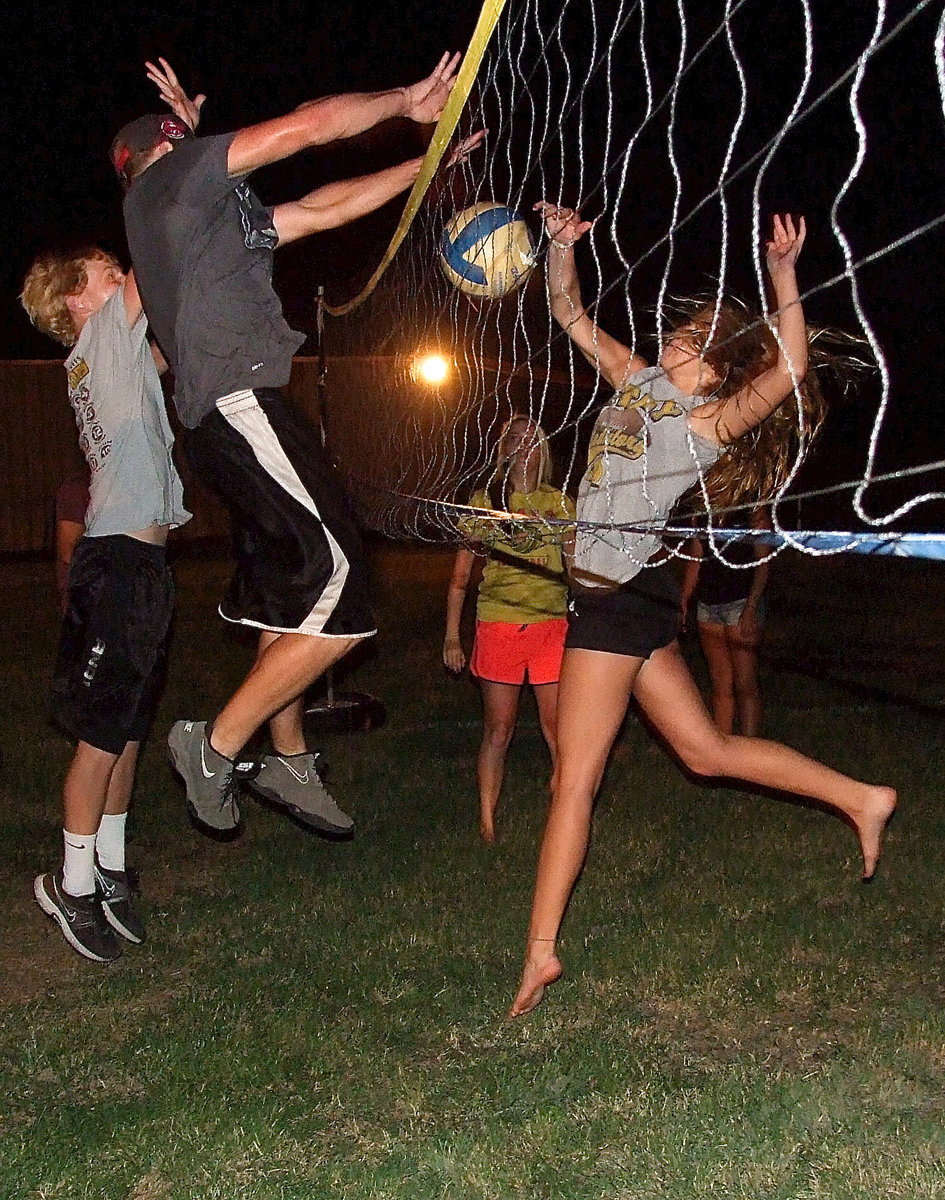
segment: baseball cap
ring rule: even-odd
[[[193,137],[193,132],[187,124],[175,116],[166,114],[147,114],[123,126],[113,141],[109,153],[112,162],[118,174],[124,178],[126,165],[132,156],[152,149],[164,140],[177,141]]]

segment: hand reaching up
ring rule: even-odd
[[[147,76],[157,87],[162,98],[176,115],[194,132],[199,122],[200,110],[207,96],[199,94],[192,101],[187,95],[170,65],[165,58],[158,58],[159,67],[150,62],[145,63]]]
[[[544,219],[546,231],[553,244],[560,249],[570,249],[593,225],[594,221],[582,221],[578,211],[542,200],[534,204],[534,211],[539,212]]]
[[[404,89],[405,101],[404,115],[421,124],[428,124],[436,122],[440,116],[455,82],[457,69],[461,57],[459,53],[451,54],[445,53],[430,76]]]
[[[788,274],[793,274],[806,234],[806,226],[804,217],[800,216],[796,227],[790,213],[783,216],[775,214],[772,223],[772,235],[766,244],[766,265],[773,282]]]

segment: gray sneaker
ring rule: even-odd
[[[351,834],[354,829],[354,821],[339,808],[321,780],[315,768],[317,754],[307,753],[291,756],[267,755],[262,758],[257,776],[248,783],[249,788],[263,798],[286,810],[302,822],[319,831],[334,834]]]
[[[42,910],[57,922],[67,942],[79,953],[92,961],[108,963],[120,957],[121,947],[112,929],[107,922],[97,895],[74,896],[64,891],[61,870],[54,873],[37,876],[34,883],[34,897]]]
[[[236,798],[238,782],[235,778],[234,763],[213,750],[206,737],[206,722],[178,721],[172,727],[168,739],[171,762],[185,782],[189,810],[195,821],[207,830],[216,834],[232,832],[240,825],[240,813]]]

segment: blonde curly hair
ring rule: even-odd
[[[95,261],[101,261],[120,270],[120,265],[115,256],[97,246],[88,246],[68,254],[51,252],[42,255],[34,261],[24,281],[24,286],[19,298],[32,323],[43,332],[66,347],[74,345],[77,339],[77,332],[65,298],[80,294],[88,284],[87,265]]]

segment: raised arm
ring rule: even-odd
[[[133,328],[142,315],[143,308],[133,271],[129,270],[125,276],[123,288],[123,298],[127,321],[129,328]]]
[[[385,120],[395,117],[405,117],[421,124],[433,123],[439,118],[454,83],[460,56],[445,54],[429,77],[408,87],[370,93],[352,93],[327,97],[305,103],[291,113],[239,130],[229,147],[227,164],[229,175],[236,176],[244,175],[264,165],[284,159],[307,147],[324,144],[360,133]]]
[[[543,216],[550,241],[546,266],[549,301],[553,316],[592,366],[615,388],[619,388],[629,376],[646,365],[642,359],[632,353],[629,348],[599,328],[584,309],[574,257],[574,245],[592,226],[592,222],[582,221],[578,212],[540,200],[534,207]]]
[[[808,360],[807,330],[796,277],[796,263],[806,236],[805,220],[801,216],[796,227],[790,215],[774,216],[771,238],[766,247],[766,263],[771,282],[774,302],[773,321],[778,330],[779,352],[775,364],[758,376],[746,387],[726,400],[707,403],[694,410],[690,416],[690,426],[703,438],[717,444],[726,444],[758,425],[787,398],[806,376]]]
[[[418,175],[423,159],[418,157],[370,175],[337,182],[321,187],[296,201],[274,207],[273,218],[281,246],[313,233],[341,226],[374,211],[412,185]],[[466,160],[481,143],[486,131],[479,131],[457,144],[444,167],[445,172]]]
[[[339,227],[374,211],[413,184],[423,159],[416,158],[370,175],[337,182],[320,187],[299,200],[278,205],[273,209],[273,218],[281,246],[316,232]]]

